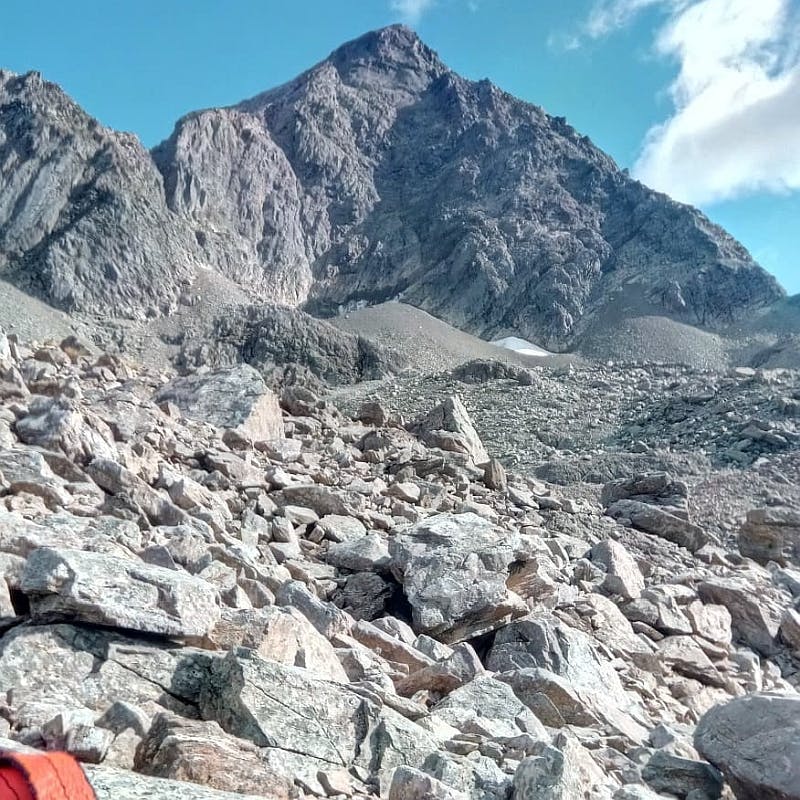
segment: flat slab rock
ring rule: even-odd
[[[213,425],[220,428],[235,430],[255,441],[284,438],[284,433],[281,410],[277,396],[269,389],[260,374],[251,366],[242,364],[234,367],[217,369],[207,373],[176,378],[158,391],[154,398],[156,402],[170,402],[175,404],[187,418]]]
[[[21,590],[29,597],[32,617],[46,620],[67,619],[174,637],[199,637],[209,633],[219,620],[220,612],[214,588],[205,581],[173,570],[97,553],[68,549],[40,548],[29,556],[22,576]]]
[[[212,661],[209,676],[200,693],[200,710],[205,718],[216,720],[225,731],[262,747],[275,747],[321,760],[342,769],[359,764],[375,774],[405,763],[418,767],[441,746],[426,730],[386,707],[381,708],[340,684],[320,679],[309,671],[264,660],[245,649],[238,649]]]

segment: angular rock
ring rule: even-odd
[[[200,637],[209,633],[218,621],[220,613],[213,588],[202,580],[170,570],[100,554],[76,550],[40,548],[29,556],[21,581],[21,590],[28,596],[33,617],[41,620],[68,619],[173,637]]]
[[[245,647],[254,651],[256,655],[266,660],[307,669],[322,679],[343,683],[349,682],[347,676],[338,659],[332,646],[297,609],[289,608],[267,607],[259,609],[221,609],[221,618],[209,636],[209,642],[221,650],[229,650],[239,647]]]
[[[316,758],[345,769],[357,763],[376,775],[402,762],[420,767],[426,756],[438,749],[437,744],[423,729],[385,708],[381,710],[371,701],[361,697],[339,684],[319,679],[307,670],[265,661],[246,650],[238,650],[212,662],[210,675],[202,690],[199,704],[205,717],[217,720],[226,731],[263,747],[275,747]]]
[[[694,553],[709,542],[710,538],[701,527],[656,506],[633,500],[618,500],[608,508],[606,513],[614,519],[628,519],[635,528],[670,541],[683,547]]]
[[[734,635],[765,656],[774,655],[778,649],[776,639],[780,623],[780,616],[773,609],[765,593],[754,596],[754,585],[745,579],[727,578],[716,578],[699,583],[698,592],[704,602],[723,606],[729,611]]]
[[[407,766],[397,767],[393,772],[387,800],[468,800],[468,796],[442,783],[429,775]]]
[[[469,456],[475,464],[484,464],[489,461],[489,456],[461,400],[456,396],[451,396],[433,409],[426,415],[417,420],[409,426],[410,430],[421,438],[428,446],[450,451],[463,453]]]
[[[769,507],[749,510],[745,522],[740,529],[738,539],[740,553],[762,564],[774,561],[784,566],[788,564],[800,565],[800,512],[789,508],[781,507]]]
[[[191,648],[180,647],[168,642],[134,638],[107,631],[65,625],[21,626],[6,634],[0,643],[0,680],[7,693],[4,714],[17,728],[43,726],[57,714],[70,709],[90,709],[96,715],[102,714],[120,701],[139,706],[166,708],[185,715],[192,715],[205,675],[210,654]]]
[[[562,737],[559,746],[540,746],[537,755],[522,760],[514,775],[514,797],[520,800],[572,800],[583,797],[607,796],[609,781],[584,747],[572,737]]]
[[[290,800],[295,794],[293,781],[269,768],[264,762],[255,746],[225,734],[216,723],[184,719],[163,711],[155,717],[152,725],[137,750],[135,768],[138,772],[155,777],[184,781],[227,792],[248,793],[276,800]]]
[[[61,451],[71,460],[80,464],[85,464],[96,458],[115,459],[117,455],[111,430],[99,417],[81,411],[65,398],[50,398],[38,397],[31,403],[28,414],[16,421],[15,431],[20,441],[49,450]]]
[[[521,732],[529,733],[540,740],[548,742],[550,738],[541,722],[516,696],[511,687],[487,675],[479,675],[464,685],[454,690],[434,707],[432,715],[465,733],[479,733],[490,737],[503,736],[516,737]]]
[[[337,490],[325,486],[312,483],[307,483],[289,486],[277,492],[273,492],[270,497],[279,507],[291,505],[305,507],[311,509],[322,518],[330,515],[345,516],[352,516],[362,509],[364,503],[362,497],[352,492]]]
[[[252,441],[279,439],[285,437],[281,411],[277,396],[270,390],[257,370],[245,363],[233,367],[217,369],[206,373],[180,377],[167,384],[156,393],[154,400],[159,403],[173,402],[187,418],[236,432]]]
[[[693,793],[709,800],[716,800],[722,796],[723,780],[719,771],[707,763],[679,757],[662,750],[657,750],[650,759],[642,771],[642,776],[645,782],[656,791],[665,792],[683,799]]]
[[[566,699],[568,714],[579,708],[634,740],[643,740],[647,733],[635,717],[639,712],[635,698],[625,691],[617,673],[610,664],[601,660],[592,638],[548,615],[532,615],[512,623],[499,631],[489,655],[487,667],[491,670],[507,673],[501,677],[510,683],[524,699],[527,675],[514,676],[514,670],[524,671],[529,668],[546,670],[564,680],[568,685],[565,693],[549,680],[547,675],[534,674],[530,707],[536,710],[545,700],[557,709],[556,700],[560,695]],[[575,705],[574,699],[578,700],[580,705]]]
[[[136,504],[154,525],[179,525],[190,520],[186,513],[128,469],[111,459],[96,458],[87,466],[87,473],[101,488],[113,495],[124,495],[126,499]]]
[[[734,792],[737,800],[800,800],[800,697],[793,695],[754,694],[739,698],[715,707],[705,714],[698,724],[694,738],[695,747],[701,755],[721,770]]]
[[[508,567],[515,559],[518,535],[498,529],[472,512],[458,515],[440,514],[396,532],[389,542],[393,573],[401,583],[412,607],[415,631],[435,636],[449,643],[460,641],[494,629],[527,612],[524,602],[507,589]]]
[[[595,545],[591,552],[592,561],[604,566],[606,570],[606,577],[603,583],[603,589],[611,594],[615,594],[625,599],[634,599],[640,596],[645,586],[644,579],[638,566],[635,561],[622,544],[612,539],[607,539]]]
[[[378,534],[373,532],[359,538],[349,539],[340,543],[332,543],[329,547],[325,558],[327,562],[341,569],[353,571],[382,571],[388,568],[391,562],[391,556],[386,541]]]

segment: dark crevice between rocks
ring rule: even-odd
[[[497,633],[497,630],[491,630],[491,631],[481,634],[465,641],[472,646],[484,667],[487,667],[488,658],[494,644]]]
[[[412,607],[403,590],[402,586],[398,584],[390,597],[386,600],[386,611],[388,615],[392,616],[413,627],[412,621],[413,615]]]

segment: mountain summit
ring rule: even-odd
[[[464,329],[487,337],[514,333],[556,349],[569,349],[598,318],[654,314],[705,327],[724,325],[782,297],[781,288],[736,241],[700,213],[630,179],[608,157],[566,123],[484,81],[471,82],[450,71],[410,28],[393,25],[345,44],[295,80],[232,107],[199,111],[182,118],[169,138],[148,155],[129,137],[101,128],[66,99],[56,127],[43,93],[17,77],[0,82],[0,261],[11,276],[65,309],[106,313],[153,314],[153,296],[161,298],[155,312],[169,310],[198,265],[209,267],[246,288],[254,299],[300,306],[324,316],[360,304],[400,298]],[[45,219],[31,216],[41,197],[59,196],[59,207]]]

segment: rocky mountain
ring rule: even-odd
[[[195,242],[185,224],[169,211],[165,201],[163,181],[150,156],[135,136],[106,129],[69,99],[57,85],[44,81],[37,72],[21,76],[0,70],[0,274],[62,309],[117,315],[140,316],[163,314],[175,309],[182,287],[191,284],[198,254]]]
[[[486,81],[470,82],[451,71],[410,29],[394,25],[348,43],[292,82],[229,108],[199,111],[179,121],[171,137],[148,155],[132,137],[101,128],[52,85],[34,75],[19,77],[3,72],[0,100],[0,255],[5,273],[62,309],[136,316],[170,312],[198,268],[211,269],[245,288],[258,302],[281,303],[326,315],[351,306],[399,298],[472,333],[491,338],[510,332],[562,351],[573,346],[598,318],[655,315],[709,328],[721,327],[782,298],[780,287],[737,242],[699,213],[631,180],[609,158],[565,122],[511,96]]]

